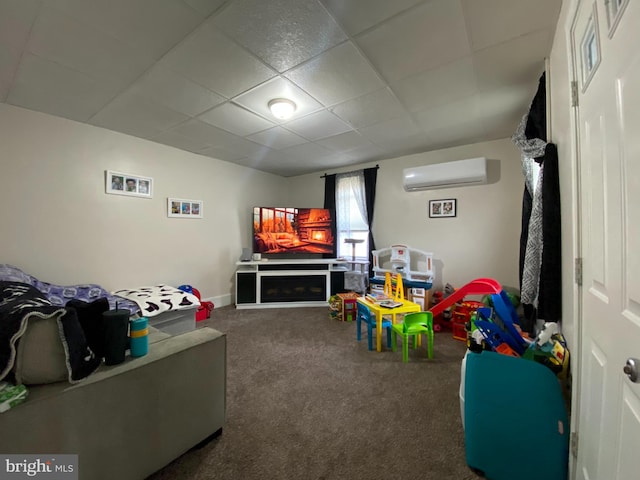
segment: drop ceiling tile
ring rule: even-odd
[[[261,145],[261,149],[246,156],[251,159],[259,160],[261,165],[264,167],[266,167],[271,164],[278,163],[285,157],[281,150],[272,150],[269,148]]]
[[[355,131],[351,131],[318,140],[316,143],[332,150],[346,152],[353,149],[360,148],[372,145],[370,141]]]
[[[321,0],[324,5],[350,35],[356,35],[364,30],[373,26],[419,3],[424,0],[350,0],[348,3],[343,0]]]
[[[192,139],[172,131],[165,131],[152,138],[153,141],[178,148],[184,150],[195,153],[204,153],[202,151],[212,147],[209,144]]]
[[[86,121],[103,107],[114,96],[115,92],[82,73],[66,68],[61,65],[33,55],[26,52],[23,56],[11,89],[6,101],[10,104],[78,121]]]
[[[268,7],[264,8],[264,0],[237,0],[212,19],[214,24],[237,42],[254,53],[278,71],[283,72],[313,57],[345,40],[346,36],[334,20],[316,0],[269,0]]]
[[[432,138],[431,149],[440,149],[460,145],[459,140],[461,134],[466,140],[466,144],[470,144],[490,140],[486,134],[486,130],[481,122],[476,121],[466,122],[461,119],[456,125],[456,129],[444,127],[435,129],[429,132],[429,137]]]
[[[221,137],[233,136],[229,133],[216,128],[197,119],[191,119],[188,121],[180,124],[166,131],[178,134],[206,145],[214,145],[219,142]]]
[[[338,168],[358,163],[349,153],[345,154],[335,153],[328,156],[322,157],[314,161],[313,169],[309,167],[309,171],[317,171],[320,169],[325,169],[323,170]]]
[[[409,116],[405,116],[395,119],[386,121],[360,129],[359,132],[375,144],[379,145],[397,138],[401,139],[410,137],[421,133],[421,130],[417,127]]]
[[[348,122],[355,128],[360,128],[407,115],[407,113],[403,107],[392,93],[387,88],[383,88],[348,101],[335,106],[330,110],[335,114],[342,119]]]
[[[210,147],[203,150],[199,153],[203,155],[221,160],[231,162],[237,162],[244,159],[247,160],[247,157],[218,147]]]
[[[415,118],[419,125],[425,132],[429,132],[444,129],[452,129],[455,131],[457,125],[479,120],[479,113],[478,102],[479,94],[476,94],[416,113]]]
[[[218,148],[229,152],[241,157],[258,156],[266,151],[270,150],[268,147],[248,140],[212,126],[209,126],[211,142],[214,148]],[[193,125],[190,129],[194,129]],[[198,127],[195,128],[197,131]]]
[[[412,112],[416,112],[474,94],[478,91],[473,64],[470,56],[435,69],[429,70],[398,81],[390,86],[406,108]]]
[[[291,82],[283,77],[278,76],[234,98],[233,102],[238,104],[263,116],[277,123],[282,123],[286,121],[277,119],[271,115],[268,105],[269,101],[276,98],[286,98],[296,103],[296,110],[292,119],[304,116],[315,111],[322,108],[321,104]]]
[[[155,59],[159,58],[180,41],[204,20],[205,15],[197,11],[180,1],[169,0],[48,0],[49,5],[68,15],[125,43],[136,48]]]
[[[203,24],[194,34],[167,54],[159,63],[223,96],[230,98],[274,76],[275,72],[266,66],[253,56],[207,24]]]
[[[521,84],[512,84],[492,90],[481,92],[475,96],[475,102],[480,115],[497,115],[516,110],[523,114],[528,112],[530,104],[536,92],[538,84],[534,78],[531,78],[529,82]]]
[[[287,157],[290,158],[302,161],[310,161],[331,155],[335,153],[330,150],[312,142],[294,146],[281,150],[280,152]]]
[[[449,0],[432,0],[392,19],[357,37],[356,41],[377,69],[388,81],[392,82],[426,70],[440,66],[469,55],[470,50],[460,4]]]
[[[242,138],[208,124],[197,119],[190,119],[190,120],[170,129],[170,131],[207,144],[217,148],[221,148],[228,151],[233,151],[238,145],[242,145],[246,141]],[[244,151],[248,150],[245,146]]]
[[[130,92],[147,98],[186,115],[195,116],[211,108],[224,102],[225,98],[203,87],[180,75],[162,67],[154,67],[132,85]]]
[[[181,0],[187,4],[195,10],[203,15],[207,16],[207,17],[220,8],[223,4],[227,3],[227,0]]]
[[[274,124],[232,103],[226,103],[201,114],[198,118],[203,121],[212,125],[230,132],[239,136],[245,136],[273,127]]]
[[[381,159],[385,157],[384,152],[381,148],[373,144],[369,144],[371,145],[363,146],[349,150],[348,154],[355,160],[362,162],[377,160]]]
[[[334,105],[378,89],[384,86],[383,82],[365,59],[351,42],[346,42],[324,53],[310,61],[286,73],[284,75],[326,106]]]
[[[189,117],[145,98],[128,93],[124,93],[117,97],[87,122],[94,125],[144,138],[152,138],[164,131],[188,119]]]
[[[421,132],[422,133],[407,136],[403,138],[399,137],[388,140],[381,147],[385,153],[387,158],[394,158],[411,154],[427,151],[430,149],[429,147],[432,141],[431,135]]]
[[[37,14],[41,2],[34,0],[8,0],[0,2],[0,102],[5,100],[19,64],[23,49],[27,41],[28,36]]]
[[[120,88],[127,85],[142,74],[153,62],[153,58],[143,54],[118,40],[96,29],[44,6],[34,25],[27,47],[29,52],[69,68],[86,74],[113,88]]]
[[[513,111],[503,111],[497,114],[491,115],[482,115],[482,124],[486,140],[490,140],[502,138],[510,138],[515,132],[524,114],[522,112],[527,111],[526,107],[525,110],[518,108]]]
[[[504,86],[529,82],[536,83],[538,79],[544,70],[544,59],[549,53],[553,38],[553,31],[539,31],[474,53],[473,61],[479,87],[481,91],[490,90]]]
[[[463,11],[467,22],[472,49],[476,51],[526,34],[545,29],[555,29],[562,2],[555,0],[538,0],[534,2],[506,0],[462,0]]]
[[[247,139],[252,141],[269,147],[278,150],[307,142],[307,140],[279,126],[248,136]]]
[[[335,135],[351,130],[351,127],[328,111],[323,110],[299,119],[294,120],[285,124],[286,128],[309,140],[315,140]]]

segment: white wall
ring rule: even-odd
[[[382,248],[397,243],[405,244],[411,247],[433,252],[436,260],[436,289],[448,282],[458,287],[477,277],[492,277],[505,285],[518,287],[519,238],[520,234],[522,196],[524,184],[519,153],[509,138],[379,161],[376,206],[373,229],[376,246]],[[443,189],[407,193],[402,188],[402,169],[408,167],[484,156],[489,160],[489,185]],[[292,178],[291,190],[292,196],[291,203],[321,207],[324,197],[324,182],[319,173]],[[428,200],[457,198],[457,218],[428,219]],[[335,173],[369,167],[376,164],[370,163],[328,172]]]
[[[242,246],[250,246],[251,207],[256,204],[286,204],[288,179],[102,129],[0,103],[0,230],[0,263],[11,263],[44,281],[61,284],[97,283],[109,290],[162,283],[173,285],[190,284],[199,289],[204,298],[214,298],[216,305],[228,304],[233,287],[233,276]],[[154,194],[152,199],[105,194],[105,169],[153,177]],[[204,219],[176,219],[167,217],[167,197],[204,200]]]

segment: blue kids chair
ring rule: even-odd
[[[361,332],[362,322],[366,323],[368,336],[368,348],[371,352],[373,349],[373,333],[376,329],[376,320],[375,316],[371,314],[370,310],[364,305],[358,302],[357,303],[357,341],[361,341]],[[392,325],[391,320],[383,319],[381,328],[386,329],[387,335],[387,347],[391,348],[391,331]]]
[[[403,322],[392,326],[392,336],[393,334],[392,348],[395,353],[397,347],[397,338],[398,334],[402,336],[403,362],[408,362],[408,351],[409,337],[414,335],[414,348],[416,348],[418,343],[418,336],[424,333],[427,335],[427,355],[429,359],[433,358],[433,343],[434,339],[433,320],[432,313],[429,311],[418,312],[405,314]]]

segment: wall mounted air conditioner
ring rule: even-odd
[[[445,188],[486,184],[487,180],[486,157],[477,158],[455,161],[409,168],[403,169],[403,186],[406,191],[417,191],[431,189]]]

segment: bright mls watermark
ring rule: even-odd
[[[8,455],[0,454],[0,480],[37,479],[62,480],[78,480],[78,455],[60,454],[24,455]]]

